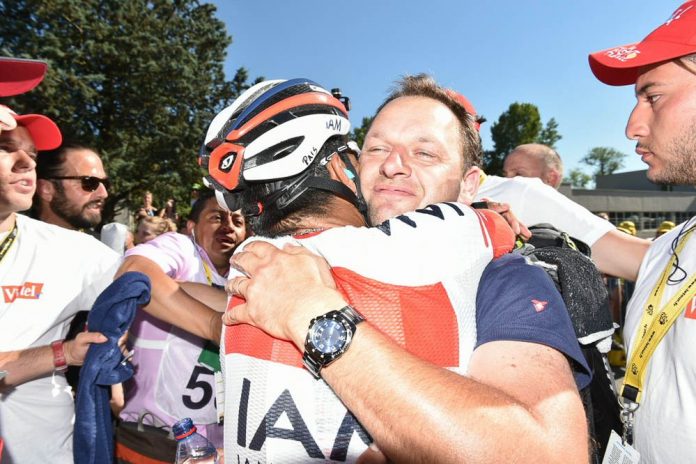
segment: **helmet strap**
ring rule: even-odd
[[[351,189],[341,182],[329,178],[317,177],[310,177],[304,182],[304,186],[310,188],[318,189],[330,192],[351,203],[357,208],[358,206],[358,199],[355,193]]]

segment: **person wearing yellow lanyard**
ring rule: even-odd
[[[696,313],[696,242],[693,238],[696,218],[692,217],[652,243],[641,265],[634,293],[628,305],[624,332],[627,343],[627,373],[620,393],[625,408],[624,441],[631,442],[640,455],[640,463],[672,463],[693,462],[696,455]],[[696,185],[696,139],[693,134],[696,123],[696,1],[688,1],[682,5],[663,23],[639,43],[616,47],[591,54],[589,58],[592,71],[599,80],[610,85],[635,85],[637,102],[629,118],[626,130],[627,137],[637,142],[636,151],[648,166],[648,178],[655,183],[689,185]]]
[[[217,447],[222,447],[222,426],[218,424],[218,417],[215,405],[215,360],[219,365],[219,357],[211,353],[206,341],[167,324],[149,314],[140,311],[132,325],[131,334],[134,350],[133,364],[136,368],[136,375],[125,385],[125,406],[119,415],[122,420],[130,423],[141,421],[147,425],[171,427],[176,421],[184,417],[191,417],[201,433],[205,434]],[[176,292],[182,292],[181,282],[194,282],[220,287],[226,283],[230,257],[236,246],[246,238],[246,228],[243,216],[237,213],[231,213],[220,208],[212,192],[203,192],[194,204],[187,226],[188,236],[175,233],[165,233],[128,251],[119,272],[136,270],[147,274],[152,282],[152,299],[145,311],[158,307],[173,310],[180,305]],[[191,308],[190,319],[196,319],[195,308]],[[216,346],[219,342],[219,331],[213,340]],[[117,453],[124,451],[117,443]],[[224,292],[220,291],[221,299],[225,298]]]
[[[73,462],[72,441],[74,411],[73,396],[63,373],[68,365],[81,365],[91,343],[103,343],[107,339],[102,333],[84,332],[71,341],[63,341],[71,320],[79,309],[91,307],[100,292],[108,285],[116,268],[118,257],[115,252],[91,237],[37,221],[17,213],[28,209],[36,188],[36,153],[53,149],[60,145],[62,137],[58,126],[47,117],[35,114],[18,115],[8,108],[0,106],[1,131],[0,136],[0,313],[0,434],[4,443],[3,462],[41,462],[64,463]],[[30,90],[40,82],[46,70],[46,63],[0,57],[0,96],[8,96]]]

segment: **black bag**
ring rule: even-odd
[[[119,422],[116,428],[116,444],[115,448],[116,460],[117,464],[172,464],[176,458],[177,443],[170,431],[166,429],[148,425],[142,423],[144,414],[138,422]]]
[[[589,246],[548,224],[540,224],[529,227],[532,237],[527,244],[514,251],[526,257],[528,261],[543,268],[551,278],[563,298],[566,305],[582,351],[593,375],[591,383],[580,391],[586,414],[592,446],[592,462],[600,464],[612,430],[622,431],[619,406],[612,372],[605,352],[600,351],[597,343],[603,340],[608,346],[614,327],[608,304],[608,293],[600,272],[590,259],[591,251]]]

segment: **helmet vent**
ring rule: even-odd
[[[252,158],[245,160],[245,170],[279,160],[293,153],[296,148],[301,144],[305,137],[301,136],[285,140],[264,150]]]
[[[241,127],[255,116],[266,109],[279,102],[296,95],[315,91],[308,83],[301,83],[303,84],[294,85],[277,93],[269,98],[247,115],[246,115],[244,119],[236,122],[235,127]]]

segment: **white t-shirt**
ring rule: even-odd
[[[119,263],[119,257],[115,252],[91,236],[17,215],[18,234],[14,243],[0,263],[0,287],[2,294],[0,301],[0,351],[11,351],[47,345],[66,336],[71,320],[79,310],[89,310],[101,291],[110,284]],[[2,464],[44,462],[59,463],[72,462],[72,436],[74,412],[71,390],[62,374],[49,374],[0,394],[0,436],[6,441]]]
[[[644,383],[641,403],[636,415],[634,438],[634,446],[641,452],[641,464],[660,463],[678,463],[693,462],[696,454],[696,298],[687,303],[687,307],[670,329],[658,346],[649,362]],[[671,248],[673,242],[683,228],[684,223],[653,242],[642,262],[633,295],[628,305],[624,330],[624,336],[627,342],[627,354],[631,353],[636,341],[636,331],[649,295],[672,255]],[[679,265],[689,277],[696,272],[696,239],[693,235],[679,254]],[[682,286],[678,284],[666,286],[661,304],[665,304]],[[692,218],[686,225],[696,226],[696,218]]]
[[[600,238],[615,227],[611,223],[595,215],[586,209],[566,197],[537,178],[528,178],[522,177],[506,178],[488,175],[479,189],[475,199],[485,198],[510,204],[512,211],[525,225],[529,226],[541,223],[548,223],[591,246]]]

